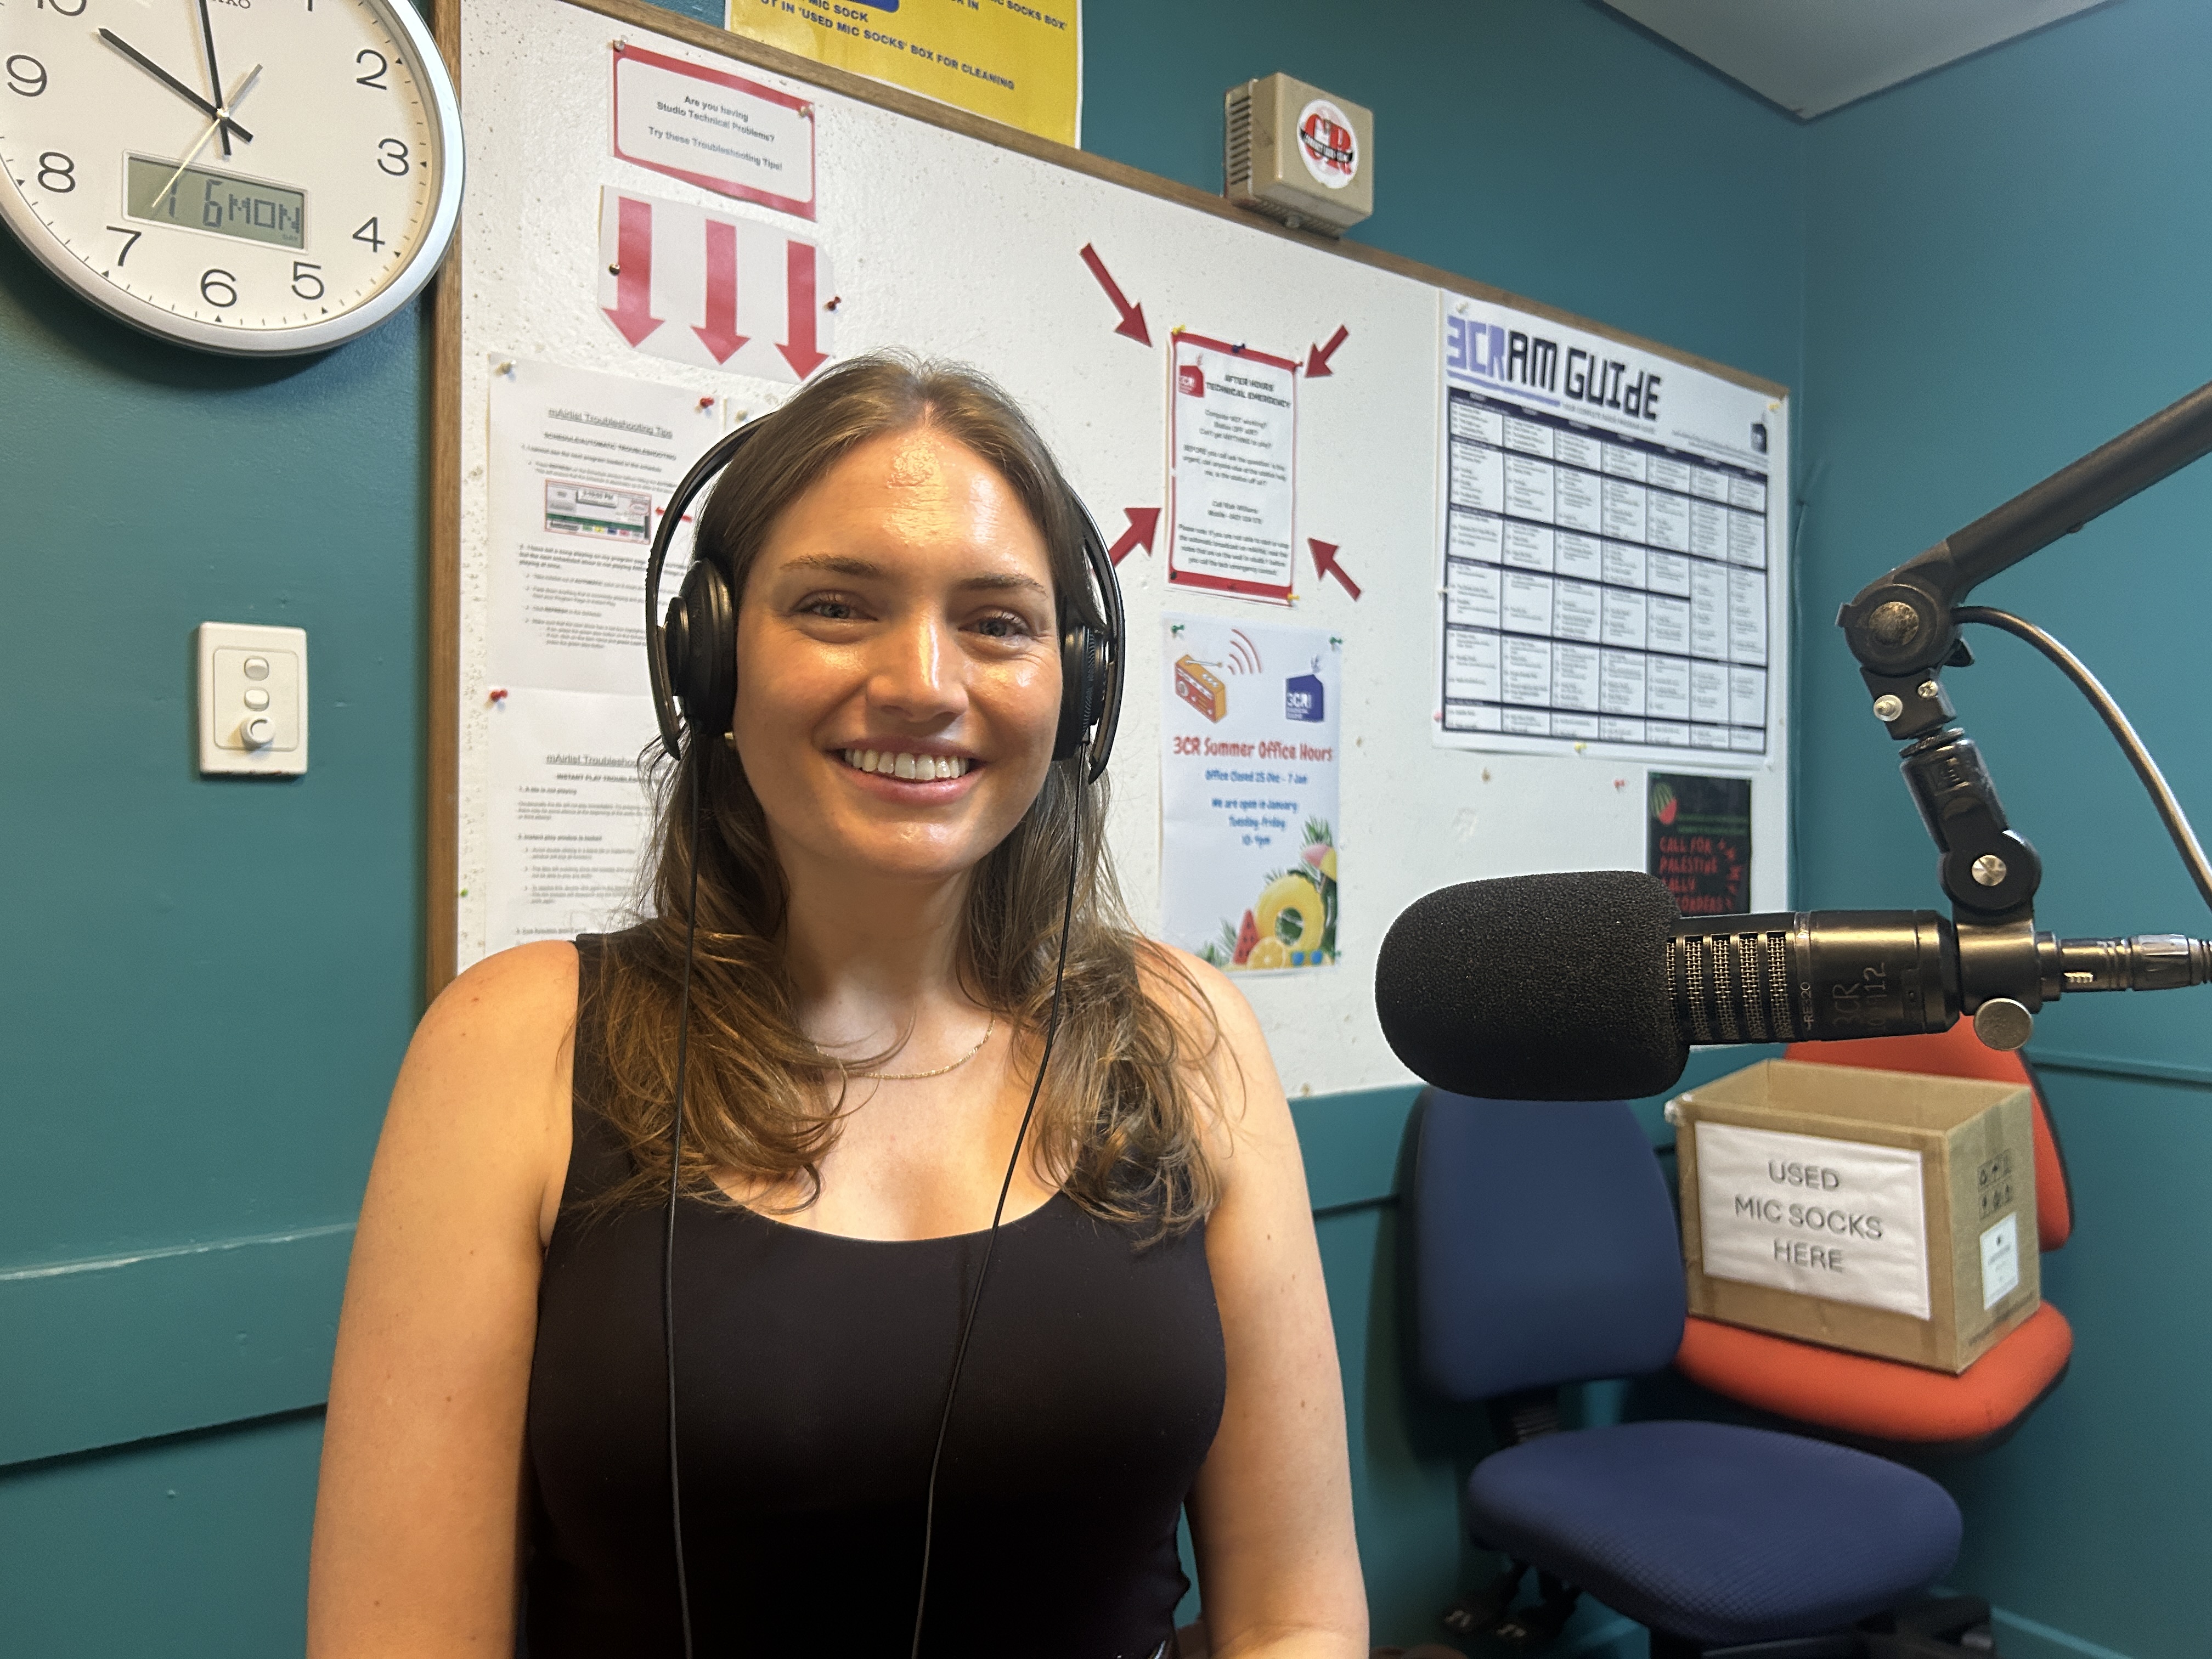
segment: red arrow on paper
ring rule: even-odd
[[[711,219],[705,222],[705,326],[695,326],[693,331],[717,362],[721,364],[746,343],[748,337],[736,333],[735,324],[738,279],[736,226]]]
[[[1325,344],[1310,347],[1305,373],[1309,379],[1329,376],[1334,374],[1329,363],[1330,359],[1348,337],[1348,326],[1340,325]]]
[[[1120,313],[1121,320],[1114,331],[1149,347],[1151,342],[1140,304],[1132,306],[1109,273],[1091,245],[1086,243],[1080,251],[1081,257]]]
[[[792,239],[787,242],[787,289],[789,342],[777,347],[802,382],[827,359],[828,355],[817,349],[817,283],[816,248],[811,244]]]
[[[634,348],[660,327],[664,319],[651,316],[652,237],[653,207],[649,202],[626,198],[618,198],[616,306],[603,312]]]
[[[1338,545],[1311,538],[1308,538],[1319,579],[1333,576],[1342,585],[1352,599],[1357,601],[1361,596],[1361,588],[1336,561]]]
[[[1152,552],[1161,508],[1124,508],[1127,522],[1127,528],[1108,550],[1109,561],[1116,566],[1137,546],[1142,546],[1149,556]]]

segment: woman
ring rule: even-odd
[[[737,595],[738,690],[729,732],[692,732],[665,781],[649,921],[621,934],[506,951],[463,974],[427,1013],[402,1068],[366,1194],[339,1331],[313,1543],[309,1650],[315,1657],[513,1653],[520,1621],[531,1656],[682,1652],[687,1613],[697,1653],[905,1655],[923,1579],[924,1491],[963,1314],[1042,1053],[1071,858],[1077,873],[1058,1035],[1012,1187],[945,1440],[929,1546],[926,1652],[1135,1659],[1167,1650],[1180,1594],[1175,1523],[1187,1498],[1212,1653],[1350,1659],[1365,1649],[1334,1349],[1297,1148],[1279,1085],[1249,1009],[1217,971],[1134,934],[1120,908],[1101,833],[1104,789],[1051,757],[1060,698],[1059,624],[1088,603],[1072,499],[1040,440],[1006,397],[972,373],[879,356],[848,362],[803,389],[738,451],[702,514],[698,540]],[[685,1584],[679,1592],[671,1514],[660,1273],[671,1111],[694,860],[697,877],[674,1292]]]

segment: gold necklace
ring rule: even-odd
[[[990,1014],[985,1032],[976,1045],[964,1054],[948,1064],[929,1070],[902,1073],[876,1073],[853,1074],[860,1080],[897,1081],[929,1079],[944,1075],[963,1066],[976,1056],[988,1042],[995,1029],[995,1012]]]

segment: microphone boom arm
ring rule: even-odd
[[[2212,452],[2212,384],[2208,384],[2049,477],[1871,583],[1843,608],[1837,620],[1869,680],[1905,681],[1911,692],[1943,665],[1966,665],[1954,659],[1960,644],[1955,611],[1975,586]],[[1893,736],[1908,741],[1949,716],[1913,706],[1933,699],[1904,697],[1899,722],[1890,722]]]
[[[1963,964],[1979,963],[1983,971],[1966,973],[1967,1012],[1990,1047],[2015,1048],[2027,1040],[2036,1009],[2066,989],[2118,988],[2130,977],[2058,967],[2054,940],[2033,928],[2033,902],[2042,865],[2030,842],[2010,828],[1978,745],[1951,721],[1957,713],[1940,678],[1942,668],[1971,666],[1974,658],[1959,635],[1962,622],[1985,623],[2017,634],[2051,657],[2096,705],[2142,777],[2201,892],[2212,905],[2212,866],[2124,715],[2063,647],[2013,617],[1963,605],[1973,587],[2212,452],[2212,384],[2204,386],[1869,583],[1837,617],[1873,701],[1872,711],[1893,739],[1906,744],[1899,764],[1923,823],[1939,851],[1939,880],[1952,904],[1956,951]],[[2157,973],[2136,984],[2199,983]]]

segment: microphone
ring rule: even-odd
[[[1957,924],[1931,911],[1786,912],[1682,917],[1665,885],[1636,871],[1600,871],[1493,878],[1441,889],[1418,900],[1391,925],[1377,956],[1376,1006],[1383,1034],[1400,1059],[1422,1079],[1455,1093],[1510,1100],[1627,1099],[1662,1092],[1680,1079],[1692,1045],[1837,1040],[1945,1030],[1967,1012],[1991,1047],[2019,1047],[2038,1007],[2069,992],[2171,988],[2212,982],[2212,944],[2176,934],[2061,940],[2027,922]]]

